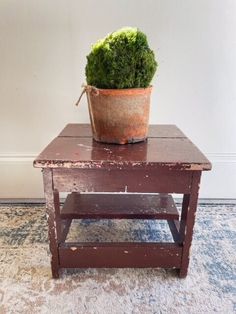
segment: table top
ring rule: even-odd
[[[133,144],[127,144],[123,145],[99,143],[93,140],[91,129],[89,124],[68,124],[62,131],[42,152],[34,161],[34,166],[41,168],[58,168],[109,169],[115,168],[120,169],[127,168],[151,168],[160,167],[179,170],[210,170],[212,165],[199,149],[185,136],[181,130],[174,125],[150,125],[149,130],[148,137],[146,141]]]

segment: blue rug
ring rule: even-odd
[[[59,280],[51,280],[49,249],[48,249],[45,210],[43,206],[2,206],[0,208],[0,313],[102,313],[145,313],[236,313],[236,205],[211,205],[199,206],[197,215],[188,276],[184,279],[179,279],[176,275],[174,270],[152,269],[82,269],[63,271]],[[115,241],[119,240],[128,241],[171,241],[171,236],[166,223],[162,221],[137,221],[120,220],[116,221],[102,220],[98,222],[94,220],[83,220],[74,222],[67,240],[96,241]]]

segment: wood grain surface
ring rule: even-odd
[[[98,143],[92,139],[88,125],[72,125],[67,126],[58,137],[53,140],[37,158],[34,162],[34,167],[47,168],[118,168],[125,168],[130,167],[134,168],[145,167],[150,168],[163,167],[180,170],[210,170],[211,166],[210,162],[192,142],[176,127],[172,125],[164,125],[152,126],[150,129],[150,137],[144,142],[133,144],[122,145]]]

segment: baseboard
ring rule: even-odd
[[[30,204],[35,205],[33,204],[38,204],[40,205],[45,204],[45,199],[43,198],[31,198],[28,199],[24,198],[3,198],[1,199],[0,200],[0,204],[12,205],[16,204],[16,205],[20,204],[18,205]]]
[[[0,205],[45,205],[45,199],[43,198],[31,198],[33,199],[27,198],[29,199],[23,198],[11,198],[13,199],[7,198],[4,198],[0,199]],[[203,198],[199,198],[198,203],[200,205],[208,205],[212,204],[217,205],[236,205],[236,199],[215,199]],[[175,202],[179,205],[182,201],[182,199],[180,198],[174,198]],[[63,202],[64,200],[65,199],[60,200]]]
[[[43,199],[43,189],[42,178],[40,169],[33,168],[33,161],[36,155],[35,153],[7,154],[0,154],[0,171],[1,175],[0,186],[0,198],[11,199]],[[210,153],[206,154],[209,159],[213,164],[212,171],[206,172],[203,173],[201,182],[200,195],[201,199],[236,199],[236,192],[235,188],[236,184],[236,153],[229,152],[231,153]]]

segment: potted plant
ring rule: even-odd
[[[147,138],[149,115],[151,88],[150,84],[157,67],[157,63],[155,59],[154,53],[149,47],[146,35],[137,28],[126,27],[112,33],[107,36],[93,45],[91,51],[87,57],[87,63],[85,71],[87,83],[82,94],[86,92],[87,96],[91,125],[94,139],[99,142],[123,144],[142,141]]]

